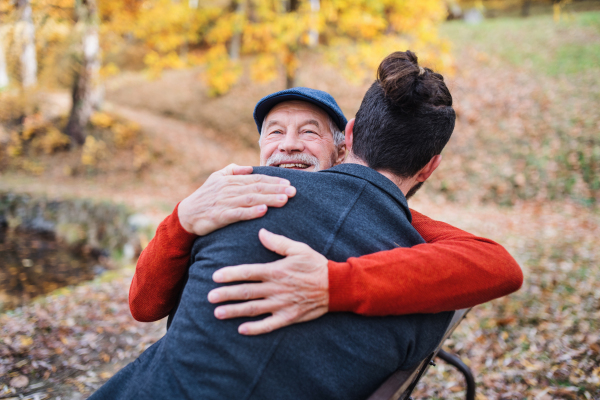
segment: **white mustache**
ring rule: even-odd
[[[300,153],[295,155],[291,155],[284,153],[277,153],[268,158],[266,162],[266,166],[277,165],[284,162],[297,163],[305,164],[314,166],[314,170],[317,171],[320,169],[320,165],[319,160],[315,157],[304,153]]]

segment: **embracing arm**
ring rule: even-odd
[[[256,174],[251,176],[252,167],[231,165],[212,174],[201,187],[177,205],[173,213],[160,224],[155,235],[138,259],[129,294],[130,311],[136,320],[144,322],[156,321],[168,315],[175,305],[183,286],[193,244],[197,236],[208,234],[234,222],[261,217],[266,213],[268,207],[282,207],[295,193],[295,188],[291,187],[289,181],[279,178]]]
[[[168,315],[175,305],[182,289],[185,274],[188,267],[192,246],[197,236],[188,232],[181,226],[178,216],[178,204],[173,213],[160,223],[154,237],[143,251],[138,260],[135,273],[129,290],[129,304],[132,315],[136,320],[143,322],[149,322],[161,319]]]
[[[365,315],[380,315],[422,313],[433,313],[470,307],[507,295],[519,289],[523,281],[523,274],[518,264],[502,246],[490,240],[475,236],[445,223],[433,220],[411,209],[413,220],[413,225],[427,243],[408,248],[400,248],[350,259],[343,263],[329,262],[329,311],[349,311]]]
[[[271,263],[243,265],[223,268],[215,272],[213,279],[220,283],[243,281],[256,281],[213,289],[208,296],[209,302],[216,303],[238,300],[249,300],[242,303],[217,306],[214,316],[223,319],[272,313],[263,320],[243,323],[239,328],[240,333],[250,335],[262,334],[291,324],[315,319],[329,311],[347,311],[369,316],[441,312],[474,306],[511,293],[521,286],[523,277],[520,267],[502,246],[490,240],[477,237],[444,223],[432,220],[413,211],[413,225],[428,243],[409,248],[399,248],[347,260],[341,263],[330,261],[307,245],[262,230],[258,237],[266,248],[286,257]]]
[[[445,223],[433,220],[413,210],[413,225],[428,243],[408,248],[401,248],[350,259],[344,263],[326,262],[325,267],[328,271],[328,282],[318,288],[328,290],[328,304],[324,311],[347,311],[368,315],[381,315],[434,312],[471,307],[511,293],[521,286],[523,277],[520,267],[502,246],[490,240],[477,237]],[[165,317],[172,309],[181,290],[181,286],[189,261],[189,256],[195,236],[184,230],[179,222],[176,209],[159,227],[155,237],[140,256],[130,291],[130,307],[133,317],[140,321],[154,321]],[[283,273],[290,273],[290,267],[295,261],[288,257],[281,266]],[[221,318],[229,318],[234,316],[227,312]],[[217,308],[227,311],[227,306]]]

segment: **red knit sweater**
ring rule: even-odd
[[[341,263],[329,261],[329,311],[346,311],[366,315],[397,315],[417,313],[434,313],[471,307],[514,292],[521,287],[523,279],[522,271],[517,263],[503,247],[493,241],[475,236],[445,223],[433,220],[411,209],[413,219],[412,224],[427,243],[408,248],[399,248],[351,259]],[[154,321],[167,316],[174,306],[182,289],[183,279],[187,269],[192,246],[196,236],[185,231],[180,224],[176,207],[173,213],[160,224],[154,237],[139,257],[130,290],[129,301],[131,313],[136,320],[146,322]]]

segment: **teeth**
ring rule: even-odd
[[[305,164],[280,164],[279,167],[284,168],[295,168],[293,167],[302,168],[306,168],[309,166]]]

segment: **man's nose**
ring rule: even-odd
[[[280,143],[278,147],[280,151],[289,152],[287,153],[296,152],[302,152],[304,149],[304,144],[297,133],[287,133],[284,138]]]

